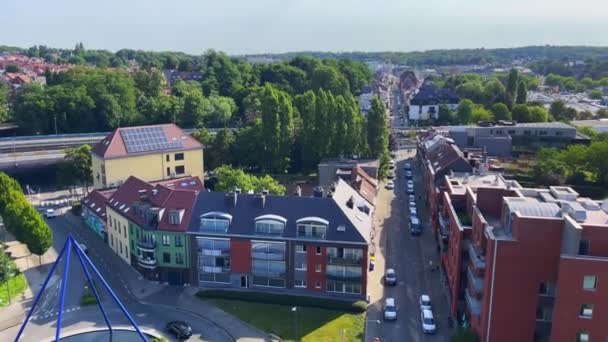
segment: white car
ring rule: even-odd
[[[404,169],[406,170],[410,170],[411,168],[411,164],[408,162],[404,164]]]
[[[396,320],[397,316],[397,309],[394,298],[387,298],[385,299],[384,308],[384,319],[387,320]]]
[[[436,332],[436,327],[432,311],[427,309],[422,309],[420,315],[421,319],[421,323],[422,329],[425,334],[432,334]]]
[[[421,310],[430,310],[432,309],[431,304],[431,300],[430,296],[426,294],[422,294],[419,299],[420,306]]]
[[[413,181],[411,180],[407,180],[407,184],[409,188],[410,186],[413,187],[414,185]]]
[[[414,195],[410,195],[408,196],[409,202],[415,202],[415,197]]]
[[[412,216],[417,216],[417,210],[415,206],[409,208],[410,214]]]
[[[47,209],[46,210],[44,213],[44,216],[47,218],[54,218],[58,216],[58,212],[54,209],[51,208]]]
[[[406,178],[411,179],[413,176],[412,172],[408,170],[408,171],[405,172]]]
[[[388,180],[385,187],[390,190],[394,189],[394,185],[395,186],[393,181],[392,180]]]
[[[392,158],[389,163],[390,168],[391,167],[394,167],[395,166],[395,162]]]
[[[409,204],[410,209],[412,207],[416,207],[416,203],[414,201],[410,201]]]
[[[407,193],[410,194],[414,194],[414,190],[413,186],[408,185],[407,188]]]

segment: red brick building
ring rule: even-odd
[[[476,173],[444,175],[443,191],[435,205],[438,209],[438,229],[448,232],[447,244],[443,246],[441,259],[449,288],[452,314],[460,318],[465,317],[482,342],[539,341],[606,341],[608,334],[608,245],[608,201],[598,202],[579,197],[570,187],[551,187],[547,189],[522,188],[517,182],[505,180],[500,174]]]

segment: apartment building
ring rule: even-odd
[[[95,189],[110,188],[119,186],[128,178],[133,175],[146,182],[190,176],[195,176],[203,179],[203,146],[197,141],[174,124],[158,125],[118,128],[93,147],[92,154],[92,162],[93,184]]]
[[[206,287],[236,288],[313,295],[327,295],[366,299],[367,259],[374,207],[342,180],[338,179],[331,197],[272,196],[263,191],[255,195],[239,193],[238,189],[229,193],[213,192],[202,192],[198,194],[188,232],[190,239],[191,284]]]
[[[477,174],[457,173],[445,175],[438,207],[438,230],[446,234],[440,257],[450,291],[451,313],[456,317],[465,317],[483,342],[532,341],[605,341],[608,335],[608,327],[605,323],[608,310],[608,201],[599,202],[581,197],[570,187],[550,187],[546,189],[522,188],[517,182],[506,180],[499,174],[481,173]]]
[[[452,90],[444,88],[438,88],[432,81],[425,81],[410,101],[408,114],[409,120],[420,120],[425,121],[439,118],[439,108],[441,105],[445,105],[452,110],[457,110],[460,99]]]

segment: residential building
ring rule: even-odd
[[[257,194],[243,194],[237,189],[228,193],[212,192],[202,192],[198,194],[188,232],[190,239],[191,284],[206,287],[234,288],[308,295],[341,296],[347,298],[365,299],[367,291],[368,248],[372,223],[373,207],[345,182],[338,178],[332,197],[273,196],[264,191]]]
[[[93,181],[95,189],[117,187],[130,176],[135,176],[144,181],[156,181],[188,176],[195,176],[203,179],[203,146],[197,141],[174,124],[118,128],[93,147],[92,154],[92,165]]]
[[[181,80],[186,82],[191,81],[195,81],[199,82],[202,80],[203,76],[202,72],[198,71],[187,71],[167,70],[163,70],[163,74],[167,83],[172,87],[176,82]]]
[[[588,120],[579,120],[571,121],[570,123],[575,126],[578,127],[589,127],[595,131],[599,133],[608,132],[608,118],[600,118],[602,119]]]
[[[372,178],[377,179],[378,177],[379,163],[379,159],[359,159],[337,158],[333,158],[331,159],[325,159],[320,162],[318,166],[319,174],[319,186],[328,187],[332,185],[337,179],[338,170],[339,171],[351,173],[354,167],[360,167],[366,174]]]
[[[519,151],[534,151],[539,148],[546,147],[564,148],[573,143],[589,143],[589,138],[577,133],[576,128],[570,125],[560,122],[526,123],[518,123],[506,121],[500,121],[498,122],[483,122],[476,126],[452,126],[446,127],[450,136],[458,146],[464,149],[469,148],[477,148],[484,149],[488,155],[502,157],[511,156]]]
[[[336,176],[346,182],[362,196],[366,201],[375,206],[378,186],[378,181],[366,173],[361,166],[357,165],[350,170],[346,169],[338,169],[336,172]],[[333,184],[325,189],[329,193],[333,193],[334,184]]]
[[[439,115],[439,108],[441,105],[445,105],[452,110],[457,110],[460,99],[452,90],[444,88],[438,88],[432,81],[425,81],[410,101],[408,116],[410,120],[425,120],[438,119]]]
[[[106,203],[109,199],[116,189],[111,189],[107,190],[94,190],[85,197],[82,202],[82,216],[91,230],[106,242],[108,241],[106,224],[107,220],[106,207]]]
[[[546,189],[522,188],[517,182],[505,180],[500,174],[481,173],[477,174],[459,173],[444,176],[443,190],[438,207],[439,220],[436,228],[447,235],[440,254],[449,289],[452,315],[466,318],[482,342],[537,341],[587,341],[604,340],[608,334],[604,313],[608,311],[606,280],[608,276],[608,201],[599,202],[581,197],[570,187],[550,187]]]

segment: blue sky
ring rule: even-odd
[[[27,47],[38,43],[56,47],[72,47],[81,40],[87,48],[113,49],[128,48],[151,50],[175,50],[198,54],[210,48],[234,54],[314,50],[331,51],[407,51],[443,48],[510,47],[529,45],[591,45],[608,46],[608,1],[603,0],[375,0],[161,0],[21,0],[17,1],[3,1],[0,12],[0,44]]]

